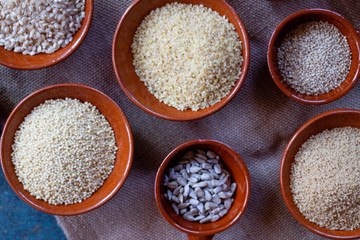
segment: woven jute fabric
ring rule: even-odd
[[[249,71],[244,84],[234,99],[219,111],[203,119],[185,122],[174,122],[160,119],[147,114],[132,103],[123,92],[117,82],[112,68],[111,49],[113,36],[117,23],[131,2],[127,0],[107,1],[95,1],[93,20],[89,31],[83,43],[69,58],[49,68],[32,71],[15,70],[0,66],[0,109],[1,125],[14,107],[26,96],[37,89],[57,83],[81,83],[95,88],[110,96],[122,108],[130,123],[134,139],[134,159],[130,174],[120,191],[106,204],[88,213],[75,216],[64,217],[56,216],[57,221],[69,240],[108,240],[131,239],[186,239],[186,235],[172,227],[162,216],[156,206],[153,187],[157,169],[164,158],[174,148],[185,141],[201,138],[218,140],[228,145],[238,152],[247,164],[251,177],[251,192],[249,204],[244,214],[236,224],[222,233],[216,235],[214,239],[323,239],[301,226],[292,216],[286,207],[281,195],[278,176],[281,157],[287,143],[295,131],[308,120],[317,115],[326,111],[339,108],[359,108],[360,84],[356,85],[347,95],[332,103],[319,106],[301,104],[287,97],[276,87],[269,74],[266,59],[267,46],[273,30],[284,18],[296,11],[307,8],[323,8],[338,12],[359,28],[360,24],[359,12],[360,1],[317,1],[313,0],[297,1],[281,0],[277,1],[257,0],[229,0],[229,4],[234,8],[244,23],[250,39],[251,59]]]

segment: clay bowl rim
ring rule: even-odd
[[[11,56],[4,58],[0,58],[0,65],[15,69],[24,70],[33,70],[40,69],[52,66],[62,61],[71,55],[81,44],[85,38],[87,34],[91,24],[93,14],[94,4],[94,0],[85,0],[85,16],[82,22],[79,30],[74,34],[73,39],[68,45],[63,48],[59,49],[53,53],[49,54],[43,53],[37,54],[33,56],[28,55],[24,55],[21,53],[16,53],[12,51],[5,50],[4,47],[0,46],[0,51],[5,52]]]
[[[267,62],[269,71],[273,80],[280,90],[287,96],[299,102],[307,104],[317,105],[329,103],[340,98],[350,91],[356,84],[360,75],[360,40],[358,30],[355,29],[351,22],[341,15],[333,11],[319,8],[315,8],[311,9],[304,9],[291,14],[278,24],[271,36],[267,50]],[[277,52],[275,46],[281,42],[280,35],[285,32],[285,28],[297,19],[307,16],[305,15],[319,16],[323,16],[341,21],[341,23],[347,30],[350,36],[353,38],[354,42],[353,46],[357,49],[358,52],[357,57],[352,56],[352,61],[357,60],[358,64],[353,77],[345,87],[341,87],[342,84],[337,88],[327,93],[315,96],[316,95],[307,95],[298,93],[287,84],[283,80],[281,75],[278,70],[275,53]],[[327,94],[335,93],[323,99],[318,99],[319,96],[327,95]],[[301,22],[306,22],[306,20],[302,20]],[[347,41],[351,47],[351,43]],[[349,77],[348,75],[344,81]]]
[[[326,118],[336,117],[343,114],[350,114],[357,115],[360,120],[360,110],[352,109],[336,109],[321,114],[313,118],[308,121],[295,132],[291,139],[288,143],[285,149],[282,157],[280,166],[279,173],[280,186],[283,199],[287,207],[293,216],[299,223],[312,232],[321,236],[334,239],[352,239],[360,237],[360,228],[354,230],[348,231],[332,230],[325,228],[319,226],[311,222],[305,218],[296,206],[293,200],[291,191],[290,187],[287,183],[290,177],[290,174],[284,173],[288,169],[285,165],[290,162],[289,166],[291,167],[291,165],[294,159],[289,157],[288,156],[298,138],[300,138],[305,131],[314,124],[318,123]],[[319,133],[327,128],[326,127],[316,132]],[[338,125],[343,126],[339,124],[335,124]],[[301,146],[303,142],[299,145]]]
[[[12,111],[7,119],[2,132],[0,144],[0,159],[3,172],[8,183],[15,193],[25,202],[36,209],[49,214],[66,216],[82,214],[94,210],[107,202],[118,192],[125,182],[130,172],[133,160],[134,149],[132,132],[128,121],[122,109],[108,96],[102,92],[94,88],[85,85],[73,83],[63,83],[48,86],[35,91],[24,98]],[[13,143],[14,136],[11,137],[12,141],[11,143],[4,141],[5,137],[8,133],[9,126],[13,120],[15,116],[21,112],[25,104],[44,92],[51,91],[58,88],[71,88],[83,91],[89,91],[98,96],[100,96],[113,106],[117,107],[116,112],[121,116],[123,124],[122,124],[127,131],[122,134],[126,134],[126,140],[129,146],[129,152],[124,170],[124,175],[120,178],[115,175],[111,178],[115,178],[117,182],[113,188],[110,188],[109,193],[97,197],[99,200],[87,207],[81,205],[86,201],[102,188],[102,186],[87,199],[82,202],[68,205],[53,205],[43,201],[44,200],[37,200],[42,201],[41,205],[34,203],[37,199],[29,194],[26,196],[22,193],[27,191],[26,190],[16,187],[16,184],[11,180],[11,176],[15,175],[14,169],[7,169],[5,166],[5,154],[4,150],[5,146]],[[35,100],[35,102],[39,102],[38,105],[49,99],[63,98],[64,97],[46,97],[42,100]],[[77,206],[72,209],[65,209],[69,206]],[[121,160],[117,154],[115,162]],[[17,126],[17,130],[23,119],[22,120]],[[48,209],[50,208],[55,206],[56,209]],[[108,119],[109,114],[105,115]],[[116,131],[114,128],[115,135],[116,137]],[[108,178],[114,173],[113,171]],[[27,111],[30,112],[33,108]],[[46,206],[41,206],[43,203]],[[97,107],[94,103],[93,105]]]
[[[189,235],[189,239],[197,239],[197,237],[210,237],[227,229],[234,225],[241,217],[244,213],[248,204],[250,196],[251,186],[251,180],[249,172],[245,162],[238,153],[227,145],[219,141],[208,139],[195,139],[183,143],[178,146],[169,153],[165,158],[159,167],[156,176],[154,190],[155,198],[158,208],[162,215],[172,226],[181,231]],[[163,203],[163,197],[161,194],[161,190],[162,186],[161,183],[168,165],[172,163],[170,162],[181,153],[187,149],[191,149],[195,146],[203,146],[212,145],[221,149],[230,154],[243,174],[244,180],[245,180],[244,184],[246,188],[244,191],[245,192],[244,201],[239,209],[237,209],[238,213],[227,223],[221,226],[214,229],[206,230],[193,230],[182,226],[172,219],[168,212],[166,210]],[[232,169],[226,168],[229,172],[230,170],[232,176],[234,175]],[[214,223],[206,223],[202,225],[213,224]],[[195,223],[189,222],[193,224]]]
[[[250,44],[247,32],[244,24],[234,9],[224,0],[216,0],[232,12],[235,17],[236,22],[231,24],[239,27],[241,34],[244,39],[242,42],[243,52],[243,62],[241,68],[242,72],[237,80],[235,85],[229,94],[216,104],[205,109],[195,111],[189,110],[183,111],[177,110],[171,106],[175,111],[186,113],[179,116],[174,116],[170,114],[163,114],[152,108],[144,106],[127,88],[123,81],[119,70],[116,63],[121,54],[116,52],[116,46],[122,43],[117,39],[122,39],[119,37],[120,31],[128,17],[136,6],[142,2],[148,0],[135,0],[126,10],[122,16],[116,28],[112,45],[112,59],[114,71],[118,82],[124,92],[131,101],[145,112],[162,119],[174,121],[186,121],[198,119],[205,117],[219,110],[234,98],[239,91],[244,82],[247,75],[250,62]],[[170,0],[166,3],[175,2],[183,3],[184,0]],[[138,84],[143,84],[137,75],[135,80],[136,80]],[[149,7],[148,13],[156,8]],[[161,103],[156,99],[160,104],[169,107],[163,103]],[[191,0],[186,2],[191,5]],[[206,0],[202,5],[206,6]],[[213,9],[211,10],[217,11],[217,9]],[[124,70],[128,72],[128,69]],[[238,32],[239,37],[240,39],[240,35]]]

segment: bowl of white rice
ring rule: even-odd
[[[63,60],[76,50],[84,39],[90,27],[93,11],[94,4],[93,0],[29,0],[25,1],[13,0],[0,1],[0,24],[0,64],[11,68],[28,70],[45,68],[53,65]]]
[[[17,105],[8,118],[3,129],[0,146],[1,165],[5,176],[9,184],[17,195],[32,207],[47,213],[57,215],[74,215],[90,211],[102,205],[114,196],[124,183],[129,173],[133,157],[133,142],[131,130],[125,115],[115,102],[103,93],[95,89],[79,84],[58,84],[43,88],[29,95]]]
[[[244,81],[248,70],[249,62],[249,43],[246,30],[238,15],[225,0],[183,0],[179,1],[169,0],[156,1],[136,0],[129,7],[118,24],[113,41],[113,65],[119,84],[128,97],[139,107],[148,113],[160,118],[177,121],[184,121],[196,119],[210,115],[224,106],[236,95]]]
[[[360,171],[360,111],[353,109],[336,109],[319,115],[305,123],[292,137],[285,150],[281,161],[279,177],[282,195],[288,209],[298,222],[311,231],[325,237],[337,239],[351,239],[360,237]]]

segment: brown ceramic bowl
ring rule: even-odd
[[[74,52],[84,39],[89,29],[92,17],[94,4],[93,0],[85,0],[85,18],[83,19],[81,28],[78,31],[73,37],[73,41],[69,43],[66,47],[62,48],[51,54],[41,53],[33,56],[29,55],[24,55],[21,53],[17,53],[13,51],[9,51],[0,46],[0,64],[8,67],[17,69],[28,70],[39,69],[51,66],[67,58],[70,54]]]
[[[360,128],[360,111],[351,109],[338,109],[332,111],[326,112],[306,122],[293,136],[289,142],[284,152],[281,163],[279,175],[282,195],[287,207],[298,222],[311,231],[325,237],[337,239],[351,239],[360,237],[360,228],[352,231],[336,231],[320,227],[306,219],[301,213],[293,201],[293,199],[290,187],[290,173],[295,154],[296,154],[303,143],[310,137],[321,132],[326,129],[330,129],[338,127],[344,127],[348,126]]]
[[[46,213],[57,215],[74,215],[90,211],[102,205],[115,195],[127,178],[132,163],[133,155],[133,142],[131,130],[128,122],[124,114],[114,101],[100,91],[83,85],[75,84],[60,84],[46,87],[31,94],[18,104],[8,118],[3,130],[0,147],[1,165],[6,178],[11,187],[18,196],[31,206]],[[118,148],[114,168],[112,172],[101,187],[89,198],[80,203],[68,205],[52,205],[42,200],[38,200],[27,191],[23,187],[15,173],[14,167],[11,156],[15,133],[24,119],[31,111],[35,107],[49,99],[66,98],[66,97],[79,99],[84,102],[86,101],[95,105],[106,118],[114,130],[116,142]]]
[[[158,170],[155,182],[155,196],[157,205],[161,213],[170,224],[179,230],[185,232],[188,236],[189,239],[204,239],[212,239],[213,235],[223,231],[231,226],[238,221],[241,216],[244,212],[249,200],[250,190],[250,176],[245,163],[242,159],[236,152],[226,145],[218,141],[203,139],[199,139],[186,142],[175,148],[164,160]],[[232,181],[236,183],[237,187],[234,198],[234,202],[227,215],[215,222],[202,224],[185,220],[182,216],[176,214],[172,209],[169,203],[165,198],[164,193],[164,177],[168,172],[170,167],[173,167],[181,156],[190,150],[195,150],[198,149],[210,150],[219,155],[225,168],[231,173]]]
[[[306,9],[297,12],[289,16],[278,25],[272,35],[268,46],[267,57],[268,65],[271,76],[276,84],[286,95],[299,102],[310,104],[322,104],[331,102],[345,95],[355,85],[359,77],[360,61],[359,63],[360,53],[360,40],[357,31],[348,20],[336,13],[328,10],[318,9]],[[327,93],[315,96],[298,93],[285,82],[279,71],[277,61],[277,52],[282,40],[288,32],[303,23],[310,21],[325,21],[336,26],[346,37],[352,52],[352,62],[349,74],[341,85],[335,89]]]
[[[135,0],[122,17],[116,29],[113,41],[112,53],[113,65],[118,82],[125,93],[136,105],[145,111],[157,117],[169,120],[182,121],[197,119],[210,115],[224,106],[236,95],[244,81],[248,71],[250,54],[249,42],[246,30],[242,22],[236,13],[225,0],[160,0],[156,1],[140,0]],[[243,71],[236,83],[236,85],[229,94],[218,103],[205,109],[197,111],[187,110],[183,112],[158,101],[148,90],[146,86],[140,80],[136,73],[133,64],[133,55],[131,51],[131,45],[133,41],[133,37],[138,27],[146,16],[153,10],[172,2],[176,2],[188,4],[201,4],[216,11],[221,15],[225,15],[235,27],[241,41],[243,49],[242,53],[244,60],[241,71]]]

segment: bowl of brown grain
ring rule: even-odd
[[[360,206],[359,178],[360,136],[360,111],[353,109],[337,109],[318,115],[310,120],[297,130],[287,145],[282,157],[279,175],[282,195],[287,207],[296,220],[310,231],[322,236],[335,239],[351,239],[360,237],[360,224],[358,213]]]

